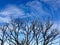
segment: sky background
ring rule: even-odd
[[[12,16],[14,17],[12,18],[21,17],[19,18],[24,18],[24,19],[28,17],[28,18],[32,18],[33,19],[37,17],[41,19],[41,17],[46,18],[48,16],[50,16],[51,20],[59,24],[60,22],[60,0],[0,0],[0,23],[9,23],[11,15]]]
[[[10,17],[12,16],[13,18],[17,18],[17,17],[21,18],[25,20],[26,18],[33,19],[37,18],[37,17],[41,19],[42,21],[42,16],[44,21],[45,19],[45,18],[49,16],[52,22],[53,20],[55,22],[55,26],[58,25],[59,27],[60,28],[59,24],[60,26],[60,0],[0,0],[0,24],[7,23],[11,22],[10,21]]]
[[[42,19],[43,16],[44,19],[42,20],[46,20],[45,19],[48,15],[51,19],[51,21],[54,21],[54,27],[57,27],[57,25],[59,30],[60,26],[60,0],[0,0],[0,25],[2,25],[4,23],[9,23],[10,22],[10,18],[12,15],[13,18],[17,18],[18,17],[24,19],[29,18],[30,19],[34,19],[38,17],[40,19]]]
[[[27,13],[27,15],[33,15],[31,16],[35,15],[33,16],[39,16],[39,17],[48,15],[52,17],[54,20],[59,21],[60,15],[60,7],[59,3],[60,5],[60,0],[52,0],[54,1],[50,0],[0,0],[0,16],[1,14],[0,18],[1,18],[7,15],[7,16],[14,15],[14,13],[17,13],[15,15],[20,15],[18,16],[22,15],[26,16],[25,13]],[[22,14],[19,14],[20,13]]]

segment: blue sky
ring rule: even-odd
[[[10,18],[11,15],[15,17],[15,18],[20,16],[20,17],[25,19],[25,17],[32,17],[30,18],[36,17],[34,18],[38,17],[41,18],[42,17],[46,18],[44,17],[50,16],[51,20],[54,20],[56,22],[60,22],[60,4],[59,6],[60,2],[59,0],[0,0],[0,20],[1,18],[0,22],[9,22]]]
[[[5,5],[10,4],[19,5],[23,3],[24,4],[28,2],[29,1],[33,1],[31,0],[0,0],[0,8],[4,7]]]
[[[57,10],[52,10],[56,12],[55,13],[54,17],[58,19],[59,18],[60,18],[59,14],[60,10],[59,0],[55,0],[57,1],[53,0],[54,1],[51,0],[46,1],[48,0],[41,0],[40,4],[41,2],[42,4],[43,10],[44,10],[50,13],[51,11],[52,6],[53,8],[57,8]],[[25,5],[27,3],[35,1],[33,0],[0,0],[0,10],[3,9],[8,5],[17,5],[18,8],[20,4],[24,4]],[[54,4],[55,7],[53,7]],[[51,2],[51,5],[50,3]],[[56,4],[55,5],[55,3],[56,3]]]
[[[42,17],[46,18],[44,17],[50,16],[51,20],[53,20],[58,23],[60,23],[60,7],[59,3],[60,5],[60,0],[0,0],[0,18],[1,20],[0,21],[1,23],[6,22],[8,23],[10,19],[10,16],[12,16],[16,18],[17,17],[24,18],[24,20],[27,16],[28,18],[31,17],[31,18],[36,17],[34,18],[38,17],[41,18]]]
[[[46,18],[48,16],[50,16],[51,20],[54,21],[54,22],[59,24],[60,22],[60,7],[59,3],[60,5],[60,0],[0,0],[0,23],[9,23],[10,19],[10,16],[14,16],[12,17],[14,18],[18,17],[26,19],[27,17],[33,19],[37,17],[41,19],[43,18],[41,17]]]

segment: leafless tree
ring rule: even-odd
[[[8,26],[8,28],[7,33],[6,33],[8,38],[7,39],[9,44],[12,43],[10,44],[17,45],[21,45],[20,42],[20,38],[19,40],[20,34],[20,29],[22,24],[19,19],[16,19],[12,21]]]
[[[22,27],[23,31],[25,35],[25,45],[33,45],[32,42],[35,43],[33,41],[34,37],[33,33],[32,30],[33,32],[32,28],[32,24],[27,21],[26,22]]]
[[[0,39],[1,45],[4,45],[5,42],[7,37],[6,38],[6,33],[7,25],[2,25],[0,28]]]
[[[53,27],[52,29],[53,23],[50,22],[49,17],[48,19],[45,24],[45,26],[42,22],[41,24],[41,28],[40,26],[41,30],[40,28],[42,34],[43,40],[43,45],[45,45],[52,44],[55,39],[58,39],[56,38],[59,34],[58,29],[57,29]]]
[[[46,23],[38,20],[34,20],[30,22],[28,21],[23,21],[25,22],[21,21],[19,18],[17,19],[12,20],[12,21],[9,25],[4,27],[4,28],[1,29],[6,30],[7,40],[8,44],[11,45],[39,45],[41,42],[42,44],[41,45],[48,45],[49,43],[49,45],[53,44],[53,41],[56,40],[59,34],[58,30],[54,28],[51,27],[53,27],[53,23],[51,22],[50,22],[49,18],[46,22]],[[4,32],[6,31],[2,31]],[[2,33],[4,34],[6,33]],[[22,36],[21,37],[21,35],[22,35]]]
[[[36,41],[35,44],[38,45],[42,42],[42,44],[40,45],[48,45],[49,43],[49,45],[53,44],[53,41],[56,40],[59,34],[59,33],[58,29],[53,27],[53,23],[49,21],[51,20],[48,18],[48,19],[45,24],[45,21],[44,23],[38,20],[37,22],[37,20],[32,22],[32,28],[34,36],[34,40]]]
[[[39,27],[40,29],[40,21],[35,20],[30,24],[33,26],[31,26],[33,33],[34,40],[36,41],[35,44],[38,45],[39,43],[40,36],[41,38]]]

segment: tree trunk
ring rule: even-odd
[[[4,43],[2,39],[1,41],[1,45],[4,45]]]
[[[36,34],[36,45],[38,45],[38,39]]]

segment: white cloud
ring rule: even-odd
[[[24,15],[24,11],[18,7],[13,5],[9,5],[4,8],[6,9],[1,10],[0,15],[4,15],[8,16],[13,15],[21,16]]]
[[[26,6],[29,6],[31,8],[32,11],[31,11],[32,12],[31,15],[36,15],[37,16],[39,15],[41,17],[41,16],[50,16],[51,17],[53,16],[54,19],[55,15],[59,15],[60,11],[59,10],[60,10],[60,0],[40,0],[40,1],[36,0],[35,1],[31,1],[27,3]],[[47,5],[43,6],[43,4],[47,4]],[[43,1],[44,3],[40,2]],[[47,5],[48,5],[48,6]],[[47,7],[46,7],[47,6]],[[44,9],[43,9],[44,8]]]
[[[42,5],[39,1],[31,1],[33,2],[29,2],[25,5],[29,6],[31,6],[29,7],[33,10],[32,11],[34,14],[42,16],[43,15],[51,15],[49,13],[43,10]]]
[[[16,6],[12,5],[7,5],[4,9],[0,11],[0,22],[2,22],[9,23],[10,19],[10,16],[14,17],[12,18],[21,17],[25,15],[24,11],[20,8]],[[6,17],[1,17],[1,15],[4,16]]]
[[[10,21],[10,18],[6,17],[4,18],[0,17],[0,22],[7,23],[11,22]]]
[[[58,10],[58,6],[60,9],[60,0],[40,0],[50,5],[51,6],[52,6],[55,11]]]

